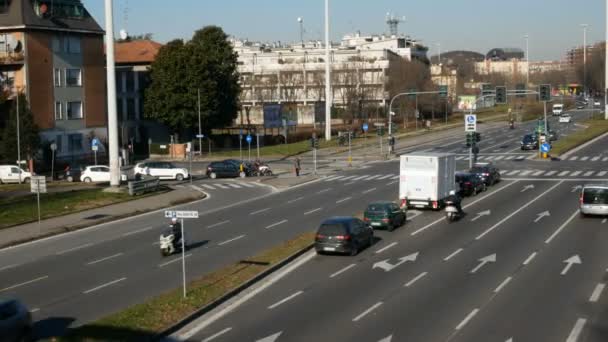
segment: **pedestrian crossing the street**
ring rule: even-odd
[[[501,170],[500,172],[503,177],[520,177],[524,178],[529,177],[541,178],[546,177],[571,178],[587,178],[596,179],[604,177],[608,174],[608,171],[590,170],[564,170],[560,171],[554,170]]]

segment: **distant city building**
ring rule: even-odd
[[[72,158],[90,154],[91,140],[96,137],[103,141],[107,141],[107,127],[104,47],[103,42],[104,32],[91,16],[79,0],[15,0],[11,1],[0,1],[0,80],[3,90],[13,99],[17,92],[24,93],[28,99],[35,122],[41,130],[42,141],[57,143],[56,155],[60,158]],[[102,154],[104,149],[102,145],[99,150]]]
[[[495,48],[491,50],[486,54],[486,60],[497,61],[509,61],[514,59],[521,60],[525,59],[525,55],[524,51],[518,48]]]
[[[530,74],[536,73],[540,73],[554,71],[567,71],[567,66],[563,62],[559,61],[540,61],[534,62],[530,61]]]
[[[513,58],[514,59],[508,60],[493,60],[487,59],[482,62],[475,62],[475,72],[480,75],[487,75],[495,73],[510,76],[523,75],[527,75],[528,66],[528,62]]]

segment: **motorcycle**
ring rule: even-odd
[[[453,222],[461,218],[461,214],[456,207],[452,201],[448,201],[445,203],[445,207],[446,219],[449,222]]]
[[[175,253],[176,251],[181,250],[182,245],[181,240],[176,246],[174,242],[175,236],[171,230],[165,232],[160,235],[160,250],[163,257],[169,256]],[[184,245],[187,249],[187,242],[188,241],[184,240]]]
[[[256,164],[255,169],[256,167],[255,174],[257,176],[272,176],[272,171],[268,165],[264,164]]]

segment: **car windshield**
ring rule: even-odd
[[[390,205],[385,203],[375,203],[368,205],[367,210],[369,212],[384,212],[388,210]]]
[[[527,135],[523,137],[523,141],[526,142],[530,142],[535,140],[533,136],[531,135]]]
[[[346,233],[346,229],[344,224],[337,223],[335,224],[323,224],[319,229],[318,233],[322,235],[330,236],[343,235]]]
[[[585,188],[583,194],[583,204],[600,204],[604,205],[608,204],[608,188]]]

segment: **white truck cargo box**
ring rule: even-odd
[[[400,171],[399,194],[402,207],[427,208],[440,209],[444,204],[444,199],[449,196],[450,191],[457,190],[455,182],[455,158],[453,154],[441,153],[414,153],[410,154],[402,155],[400,161]]]

